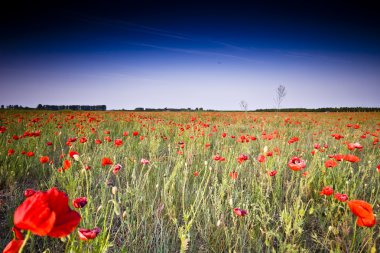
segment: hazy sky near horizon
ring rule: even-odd
[[[286,86],[287,95],[281,107],[332,107],[351,106],[380,107],[380,34],[377,25],[380,21],[380,11],[373,1],[273,1],[265,3],[234,1],[227,2],[217,1],[122,1],[78,3],[64,2],[60,6],[44,1],[27,2],[15,1],[14,6],[0,6],[0,104],[14,104],[35,107],[39,104],[106,104],[108,109],[132,109],[136,107],[155,108],[191,108],[202,107],[206,109],[237,110],[241,100],[247,101],[249,109],[274,108],[275,89],[280,85]]]

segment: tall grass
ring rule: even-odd
[[[337,201],[333,196],[323,196],[319,194],[324,186],[332,186],[335,192],[344,193],[351,199],[362,199],[372,204],[375,214],[379,213],[380,187],[380,174],[376,168],[380,161],[379,143],[373,143],[379,133],[380,113],[374,113],[196,113],[162,112],[158,113],[94,112],[0,111],[0,125],[8,129],[0,135],[1,243],[2,248],[12,239],[13,211],[23,200],[23,192],[27,187],[42,191],[55,186],[67,193],[70,199],[86,196],[89,204],[78,210],[82,217],[79,227],[88,228],[99,227],[102,231],[94,240],[80,241],[76,232],[61,240],[52,238],[33,236],[26,246],[27,252],[267,252],[372,252],[380,247],[379,225],[369,228],[356,226],[356,218],[350,211],[346,203]],[[325,168],[324,164],[330,154],[356,154],[361,160],[357,163],[342,161],[334,168]],[[286,166],[292,156],[299,156],[308,163],[304,171],[292,171]],[[114,166],[101,166],[102,157],[109,157],[115,164],[120,163],[123,168],[115,175],[112,171]],[[21,136],[26,131],[41,131],[40,137],[26,137],[13,141],[13,135]],[[347,142],[359,142],[364,149],[349,151],[347,147]],[[273,152],[273,156],[266,156],[266,161],[260,164],[256,159],[259,154],[265,155],[266,150]],[[64,159],[70,159],[73,165],[67,170],[59,172]],[[243,217],[236,216],[232,210],[236,207],[247,210],[248,214]],[[67,156],[70,149],[79,152],[78,162]],[[40,164],[39,156],[49,156],[52,164]],[[248,154],[249,160],[238,164],[237,159],[240,154]],[[328,146],[311,155],[315,143]],[[113,142],[116,138],[123,139],[123,144],[117,148]],[[341,134],[344,138],[336,141],[332,136],[333,132]],[[69,137],[79,137],[68,147],[66,143]],[[224,157],[225,161],[212,160],[216,153]],[[288,144],[288,140],[295,136],[300,138],[298,142]],[[33,151],[35,155],[29,158],[21,151]],[[232,179],[229,175],[233,170],[238,173],[237,179]],[[237,142],[243,134],[250,142]],[[267,172],[277,170],[277,174],[271,178]],[[80,137],[87,137],[87,143],[79,143]],[[139,161],[144,158],[151,162],[144,165]],[[347,124],[358,124],[360,128],[348,127]],[[8,149],[16,150],[13,155],[8,156]],[[95,139],[101,139],[103,144],[95,144]],[[52,147],[45,144],[49,141],[53,142]],[[273,139],[263,138],[272,134]],[[38,123],[30,122],[38,117]],[[108,135],[112,142],[104,140]],[[132,135],[134,131],[139,132],[137,136]],[[87,165],[91,166],[90,170],[85,169]]]

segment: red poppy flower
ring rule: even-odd
[[[248,160],[248,156],[244,154],[243,154],[239,155],[239,157],[237,159],[239,163],[243,163],[244,161]]]
[[[347,202],[348,205],[352,213],[358,217],[357,224],[359,226],[373,227],[376,223],[376,220],[374,215],[372,209],[371,205],[365,201],[361,200],[352,200]]]
[[[277,173],[277,171],[275,170],[268,172],[268,175],[272,177],[276,175]]]
[[[326,186],[328,187],[324,187],[320,193],[320,195],[324,195],[328,196],[333,194],[334,191],[332,187]]]
[[[101,144],[103,142],[99,139],[96,139],[95,142],[95,144]]]
[[[111,165],[113,164],[112,160],[109,158],[105,157],[103,158],[102,159],[102,166]]]
[[[12,241],[8,243],[6,247],[4,248],[3,253],[18,253],[21,248],[22,244],[23,244],[24,240],[19,240],[13,239]]]
[[[3,253],[18,253],[21,247],[24,242],[24,237],[19,228],[13,227],[12,229],[15,238],[10,242],[9,242],[5,248],[4,247]]]
[[[0,133],[3,133],[7,130],[6,127],[2,126],[0,126]]]
[[[199,176],[199,172],[197,171],[196,170],[193,174],[195,177]]]
[[[139,133],[140,132],[134,131],[133,134],[133,136],[137,136]]]
[[[325,163],[325,167],[328,168],[332,168],[337,166],[337,162],[334,160],[327,160]]]
[[[75,137],[71,137],[73,138],[69,138],[68,141],[68,142],[72,143],[70,142],[76,142],[77,138]]]
[[[380,172],[380,163],[377,167],[377,171]]]
[[[86,143],[87,142],[87,138],[86,137],[82,137],[81,139],[80,137],[80,143]]]
[[[34,234],[42,236],[48,236],[57,238],[66,236],[72,232],[79,224],[81,217],[77,212],[70,209],[68,205],[68,198],[66,194],[54,188],[53,188],[45,192],[39,191],[30,197],[26,198],[24,202],[17,208],[14,214],[14,224],[17,228],[30,231]]]
[[[124,142],[120,139],[115,139],[114,144],[116,146],[121,146],[123,143]]]
[[[218,161],[225,161],[225,158],[221,156],[218,154],[214,156],[213,159],[213,160]]]
[[[264,162],[265,162],[266,157],[264,155],[260,155],[257,157],[257,161],[261,163]]]
[[[343,160],[348,161],[352,163],[355,163],[360,161],[360,158],[354,155],[350,154],[346,155],[343,157]]]
[[[47,142],[46,145],[48,146],[52,146],[54,144],[51,142]]]
[[[234,180],[236,180],[238,176],[238,173],[235,171],[231,172],[230,171],[229,176]]]
[[[344,202],[348,200],[348,196],[346,194],[336,193],[335,195],[334,193],[334,198],[341,202]]]
[[[35,194],[37,192],[33,189],[27,189],[24,191],[24,195],[26,198],[31,196]]]
[[[141,162],[141,164],[145,165],[150,164],[150,161],[146,159],[142,158],[140,162]]]
[[[74,158],[74,155],[79,155],[79,153],[75,151],[69,151],[69,156],[72,158]]]
[[[300,140],[299,139],[298,137],[291,137],[293,138],[289,139],[288,144],[291,144]]]
[[[299,171],[305,168],[306,166],[306,162],[303,160],[297,157],[292,157],[288,163],[288,167],[292,170],[297,171]]]
[[[357,149],[361,150],[363,147],[361,144],[357,143],[348,143],[347,146],[349,150],[352,150]]]
[[[238,208],[234,208],[233,211],[237,216],[241,216],[242,217],[248,214],[249,213],[245,210]]]
[[[85,241],[96,238],[97,236],[100,232],[101,231],[100,228],[96,228],[90,229],[79,228],[78,231],[79,236],[80,240],[84,240]]]
[[[71,162],[68,160],[64,160],[63,165],[63,169],[66,170],[70,168],[71,166]]]
[[[120,164],[116,164],[113,169],[113,174],[115,174],[115,176],[122,167]]]
[[[81,197],[74,199],[72,202],[74,207],[77,208],[83,208],[87,203],[87,198],[85,197]]]
[[[9,149],[8,152],[8,156],[10,156],[14,154],[15,152],[15,150],[13,149]]]
[[[40,163],[45,164],[43,163],[48,163],[50,159],[49,158],[48,156],[43,156],[41,157],[40,158]]]
[[[34,152],[30,151],[28,153],[27,151],[27,156],[30,157],[34,156]]]
[[[343,138],[345,137],[339,134],[332,134],[331,136],[335,138],[337,140],[341,140],[339,139]]]

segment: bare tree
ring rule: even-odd
[[[241,109],[245,111],[246,113],[248,109],[248,103],[246,101],[242,100],[242,102],[241,100],[239,104],[241,108]]]
[[[281,85],[277,88],[276,93],[276,97],[274,99],[278,110],[279,109],[280,109],[281,104],[283,101],[287,93],[286,92],[286,87],[282,85]]]

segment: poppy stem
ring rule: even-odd
[[[19,248],[19,253],[22,253],[25,246],[30,236],[31,232],[30,233],[29,229],[24,240],[23,239],[23,243],[20,249]]]
[[[350,252],[354,252],[352,250],[355,244],[356,238],[356,236],[357,224],[355,223],[354,231],[352,243],[351,242]]]

